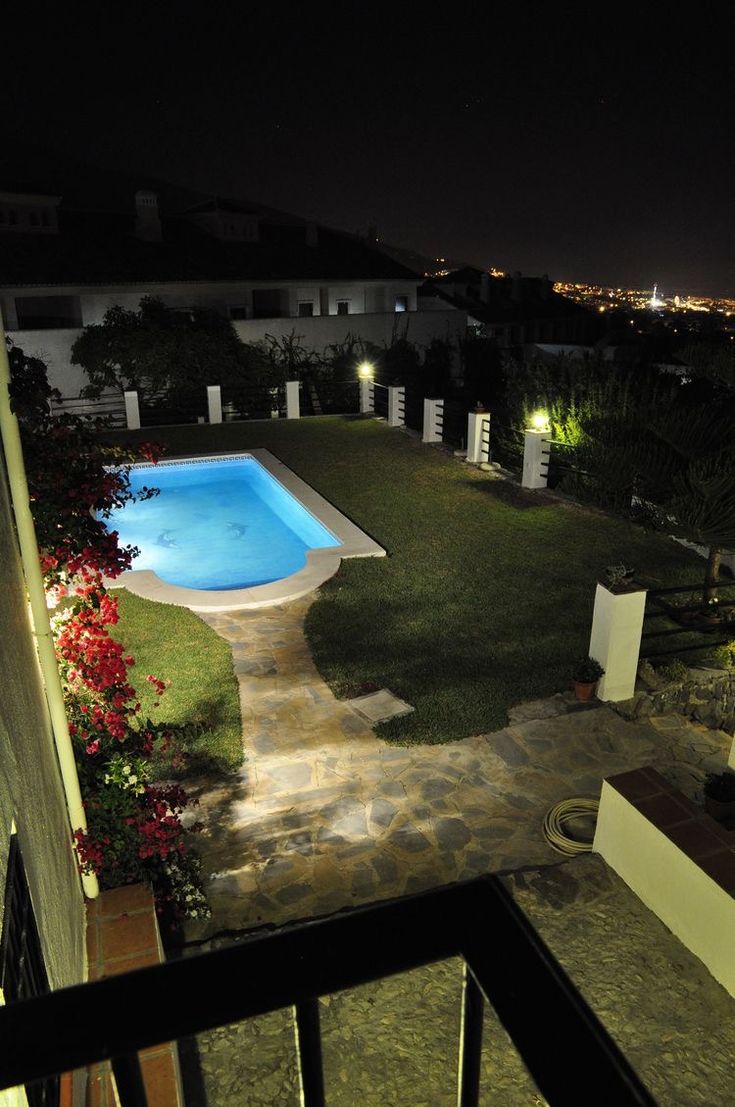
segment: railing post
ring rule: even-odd
[[[490,459],[490,414],[482,412],[469,412],[468,417],[467,442],[467,461],[476,464],[487,463]]]
[[[137,391],[125,391],[124,396],[126,419],[126,424],[128,429],[139,429],[141,425],[138,394]]]
[[[390,386],[388,389],[388,425],[391,427],[400,427],[405,425],[405,387],[401,386]]]
[[[301,1095],[301,1104],[305,1107],[324,1107],[325,1101],[321,1043],[321,1037],[318,999],[309,999],[295,1005],[293,1009],[299,1080]]]
[[[296,419],[300,418],[300,399],[299,395],[300,381],[286,381],[286,419]]]
[[[374,382],[370,379],[361,378],[359,382],[360,388],[360,412],[363,414],[374,413]]]
[[[219,385],[207,386],[208,420],[210,424],[218,423],[222,423],[222,412],[221,389]]]
[[[438,399],[424,398],[424,405],[423,430],[422,441],[426,443],[442,442],[443,438],[443,422],[444,400]]]
[[[548,468],[551,437],[551,430],[526,429],[524,436],[524,447],[522,481],[522,487],[533,489],[546,488],[548,479]]]
[[[629,592],[614,593],[598,582],[596,591],[589,649],[589,655],[598,660],[605,670],[605,675],[599,680],[597,695],[599,699],[616,702],[631,698],[634,694],[646,601],[646,589]]]
[[[484,997],[466,961],[463,966],[463,979],[458,1069],[458,1090],[457,1103],[458,1107],[477,1107],[479,1099],[483,1029]]]

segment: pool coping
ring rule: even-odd
[[[285,603],[300,598],[319,587],[335,574],[343,558],[368,557],[384,557],[387,551],[265,448],[255,448],[237,452],[229,451],[218,454],[166,458],[164,463],[191,462],[253,457],[308,511],[340,541],[340,547],[327,547],[307,551],[307,564],[303,569],[278,581],[246,588],[217,591],[193,589],[166,583],[153,570],[128,570],[113,580],[106,580],[107,587],[124,587],[142,598],[186,607],[195,612],[210,613],[255,609]]]

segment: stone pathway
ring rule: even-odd
[[[705,770],[725,763],[729,738],[673,717],[638,723],[626,722],[607,707],[567,715],[563,696],[518,708],[505,730],[440,746],[396,747],[384,743],[352,708],[336,700],[316,671],[302,631],[311,597],[280,608],[201,616],[231,643],[241,699],[246,760],[240,771],[224,779],[187,782],[201,804],[193,816],[205,824],[199,843],[213,919],[187,925],[190,940],[229,930],[234,931],[328,914],[354,905],[408,893],[485,873],[559,864],[563,859],[544,842],[540,828],[544,812],[556,801],[574,796],[598,796],[603,776],[654,763],[687,794],[695,797]]]

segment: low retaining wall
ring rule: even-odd
[[[689,676],[680,681],[667,682],[657,676],[649,664],[644,663],[640,666],[635,695],[631,699],[609,704],[626,718],[635,719],[675,712],[680,713],[710,728],[719,729],[735,736],[735,670],[705,669],[689,669]]]
[[[604,781],[593,847],[639,897],[707,968],[731,995],[735,996],[735,831],[724,829],[651,768],[646,768],[614,776]]]

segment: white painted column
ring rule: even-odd
[[[467,461],[475,464],[486,463],[490,461],[490,413],[470,412],[468,416],[467,449]]]
[[[125,391],[124,396],[126,419],[126,424],[128,429],[139,429],[141,425],[140,418],[139,403],[137,391]]]
[[[444,400],[425,398],[424,403],[423,431],[422,440],[425,443],[442,442]]]
[[[631,698],[634,694],[646,600],[646,590],[642,589],[632,592],[614,593],[598,582],[596,591],[592,626],[589,649],[589,655],[599,661],[606,671],[598,685],[597,696],[600,700],[619,701]]]
[[[370,379],[363,378],[359,380],[360,390],[360,412],[364,414],[370,413],[374,413],[374,382]]]
[[[388,386],[388,425],[391,427],[400,427],[405,425],[405,388],[402,386]]]
[[[300,382],[297,380],[286,382],[286,419],[296,419],[300,418],[300,398],[299,394]]]
[[[547,486],[548,474],[548,468],[551,434],[551,430],[544,430],[526,429],[524,436],[524,449],[522,479],[522,487],[533,489],[543,488]]]
[[[207,386],[208,422],[211,424],[222,423],[222,412],[221,389],[219,385]]]

